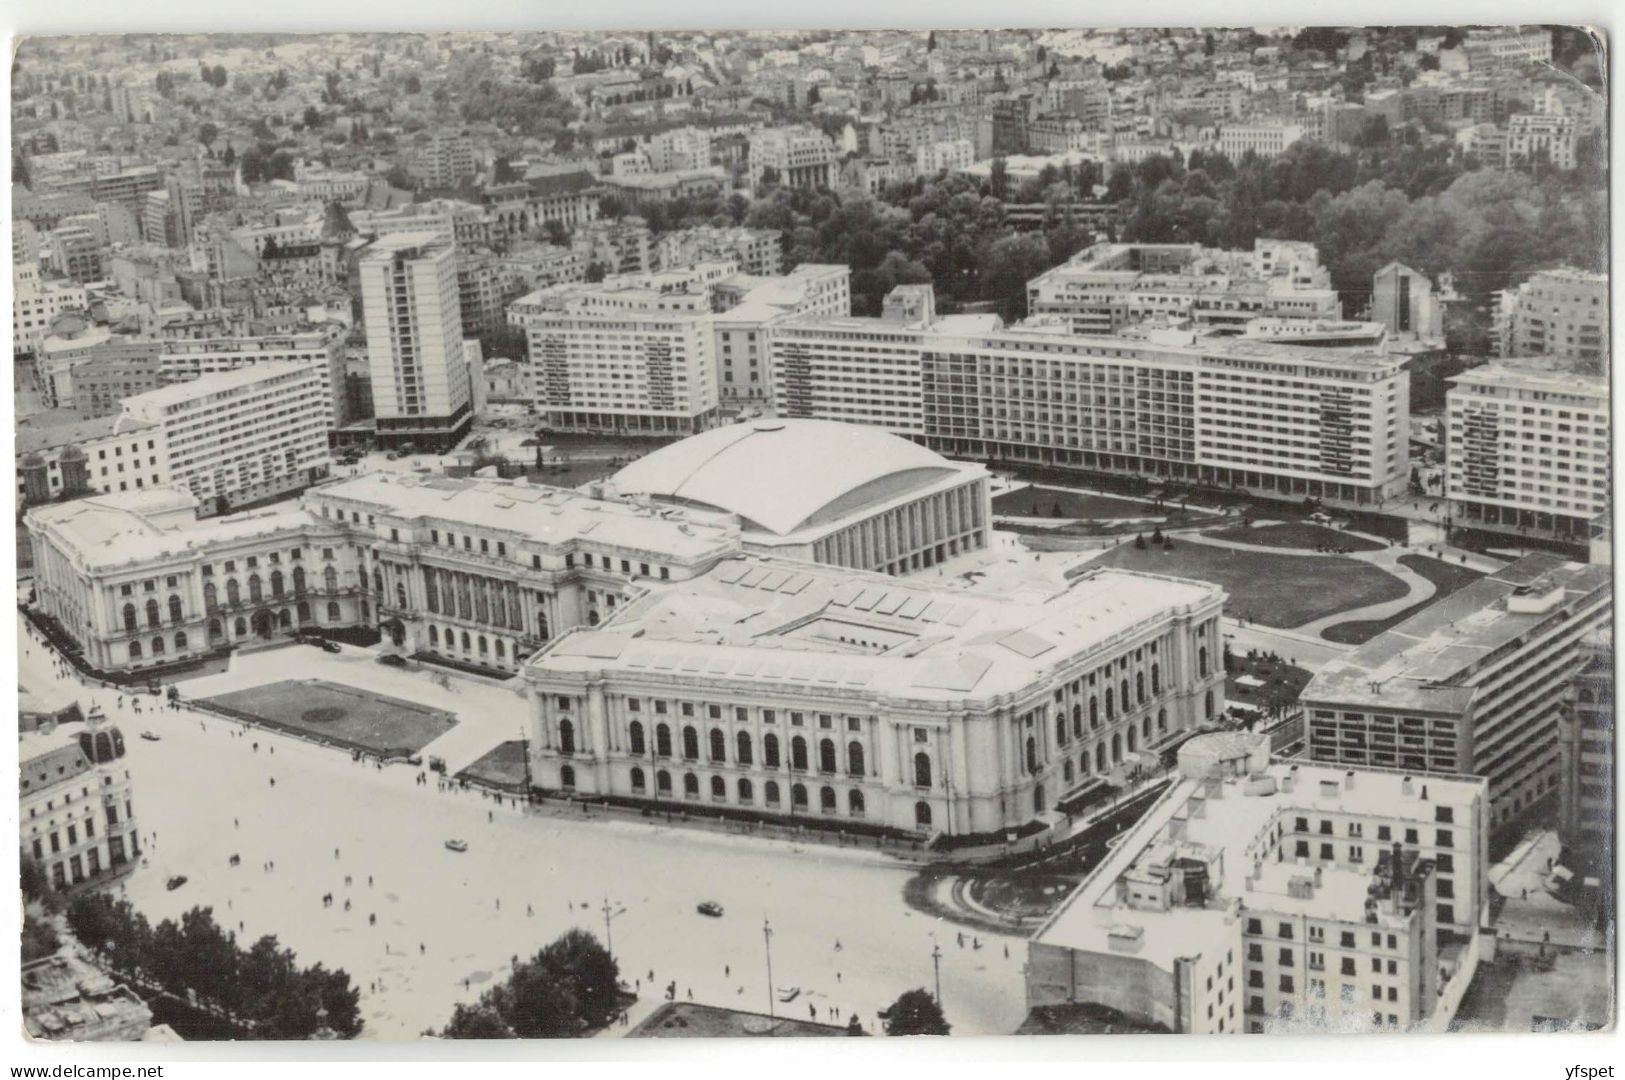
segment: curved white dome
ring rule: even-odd
[[[877,428],[814,419],[766,419],[716,428],[656,450],[620,470],[611,481],[621,494],[640,494],[727,511],[777,535],[786,535],[816,520],[822,512],[849,511],[895,494],[913,482],[937,480],[956,469],[948,460],[907,440]]]

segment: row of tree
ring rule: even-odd
[[[182,915],[180,921],[164,920],[155,927],[127,902],[97,892],[76,896],[65,913],[69,927],[82,943],[98,953],[105,964],[141,984],[151,985],[221,1014],[249,1039],[308,1039],[324,1028],[346,1038],[360,1033],[359,993],[344,970],[329,971],[320,963],[300,969],[293,953],[268,934],[245,951],[237,943],[235,935],[216,924],[210,908],[196,907]]]

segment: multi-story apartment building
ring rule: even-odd
[[[125,401],[125,416],[155,425],[169,457],[168,482],[188,490],[222,510],[299,490],[325,476],[331,464],[327,436],[332,414],[331,396],[324,391],[316,365],[278,361],[203,376],[138,395]]]
[[[435,188],[453,188],[464,178],[471,177],[477,172],[478,164],[473,141],[466,132],[437,131],[431,134],[425,144],[419,149],[416,172],[427,186]]]
[[[765,172],[771,169],[781,185],[791,188],[830,188],[834,186],[839,157],[834,143],[819,129],[806,126],[791,126],[778,128],[764,128],[750,133],[748,161],[752,191],[761,189]]]
[[[358,262],[377,438],[386,447],[412,446],[443,451],[457,444],[473,423],[472,388],[463,349],[463,330],[455,248],[433,233],[399,233],[379,239]]]
[[[1609,385],[1603,376],[1572,373],[1528,361],[1496,363],[1472,369],[1452,379],[1446,397],[1446,493],[1456,525],[1535,534],[1585,541],[1592,520],[1608,509],[1611,491],[1611,438]]]
[[[1511,827],[1528,807],[1555,794],[1559,785],[1559,715],[1565,704],[1560,691],[1583,665],[1582,639],[1611,620],[1611,568],[1565,562],[1551,555],[1533,554],[1471,584],[1323,667],[1301,694],[1307,714],[1308,756],[1312,761],[1486,777],[1492,828]]]
[[[480,193],[480,201],[491,213],[491,242],[511,245],[552,221],[569,231],[600,217],[601,193],[597,177],[588,171],[577,171],[539,176],[507,184],[486,186]]]
[[[776,328],[794,318],[840,316],[850,313],[850,268],[844,265],[803,263],[788,275],[757,278],[746,274],[724,280],[712,289],[716,338],[717,378],[720,399],[725,402],[771,402],[774,396],[771,344]]]
[[[680,127],[651,134],[642,148],[651,170],[658,173],[700,169],[711,166],[711,135],[708,131],[693,127]]]
[[[584,252],[566,246],[538,245],[509,252],[501,257],[500,263],[506,276],[520,284],[528,291],[586,279],[587,259]]]
[[[93,705],[85,721],[48,725],[19,734],[20,812],[20,847],[24,858],[34,860],[54,889],[65,890],[126,865],[140,856],[139,832],[134,814],[130,773],[125,762],[125,741],[119,726],[106,722],[99,706]]]
[[[1252,251],[1229,252],[1188,244],[1098,244],[1084,250],[1067,262],[1028,282],[1029,314],[1060,316],[1075,333],[1109,333],[1147,319],[1183,319],[1224,332],[1239,333],[1247,322],[1256,318],[1335,320],[1342,316],[1341,304],[1313,245],[1308,243],[1258,239]]]
[[[925,177],[934,177],[944,172],[956,172],[967,168],[975,162],[975,144],[969,137],[934,141],[917,147],[914,151],[913,158],[917,175]]]
[[[474,204],[454,199],[441,198],[384,210],[356,210],[350,214],[351,224],[357,235],[370,238],[399,233],[432,233],[460,248],[480,247],[492,243],[493,223],[489,210]]]
[[[85,420],[72,410],[54,410],[18,421],[15,431],[19,504],[35,505],[64,495],[135,490],[169,484],[169,456],[162,429],[157,424],[125,415],[109,415]]]
[[[1264,158],[1277,156],[1305,136],[1302,124],[1272,123],[1257,123],[1253,124],[1224,124],[1219,130],[1219,150],[1236,162],[1248,152]]]
[[[66,388],[67,396],[61,403],[88,418],[110,417],[121,413],[125,399],[156,388],[163,384],[159,361],[160,341],[112,338],[106,341],[77,350],[66,350],[52,357],[53,382],[58,389]]]
[[[86,309],[87,303],[84,286],[76,281],[42,278],[37,263],[17,263],[13,269],[13,334],[14,354],[21,355],[35,352],[49,333],[52,322],[65,311]]]
[[[525,331],[537,407],[551,430],[659,435],[692,434],[714,424],[718,408],[716,342],[709,288],[681,273],[670,285],[629,275],[599,283],[556,286],[523,297],[510,307],[510,321]]]
[[[1606,374],[1609,369],[1609,276],[1568,268],[1539,271],[1515,289],[1501,293],[1497,314],[1500,356],[1525,358],[1544,356],[1582,362],[1595,373]]]
[[[1542,161],[1561,170],[1573,170],[1576,166],[1577,125],[1573,118],[1561,115],[1525,113],[1513,115],[1507,121],[1504,150],[1506,167],[1527,167]]]
[[[1447,955],[1446,944],[1475,935],[1489,904],[1485,781],[1366,768],[1340,768],[1269,760],[1267,736],[1227,733],[1195,737],[1179,750],[1179,774],[1166,794],[1131,828],[1030,940],[1026,978],[1028,1007],[1082,1004],[1105,1006],[1155,1030],[1201,1034],[1445,1030],[1452,1016],[1444,992],[1447,981],[1472,979],[1472,968]]]
[[[104,273],[103,258],[105,247],[92,228],[87,225],[64,221],[53,230],[49,237],[48,253],[52,268],[58,273],[77,283],[84,284],[99,281]]]
[[[656,268],[652,235],[644,219],[636,216],[588,223],[576,229],[571,235],[571,245],[589,268],[596,265],[604,275],[648,273]]]
[[[1538,26],[1485,28],[1469,30],[1461,48],[1472,71],[1493,71],[1521,67],[1527,64],[1550,64],[1552,57],[1552,34],[1550,29]]]
[[[658,585],[612,620],[561,637],[527,665],[533,772],[540,787],[647,805],[712,807],[784,821],[821,820],[852,828],[931,835],[997,832],[1030,822],[1103,775],[1217,714],[1224,685],[1218,657],[1221,590],[1203,583],[1111,570],[1088,572],[1043,598],[996,597],[802,562],[744,557],[670,587]]]
[[[317,374],[323,397],[328,401],[328,427],[338,427],[345,423],[342,337],[327,331],[311,331],[289,335],[167,339],[159,347],[158,361],[162,382],[166,384],[185,382],[204,376],[264,364],[296,363],[312,368]],[[76,379],[76,400],[80,390]]]
[[[1613,896],[1616,810],[1614,788],[1616,744],[1613,631],[1611,623],[1587,635],[1580,643],[1580,662],[1559,721],[1560,759],[1560,834],[1572,865],[1603,883],[1606,896]]]
[[[783,253],[783,235],[775,230],[734,227],[697,226],[663,234],[655,245],[654,262],[662,269],[682,268],[703,261],[733,260],[743,273],[760,276],[775,276],[782,273]]]

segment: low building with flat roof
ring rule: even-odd
[[[129,1042],[142,1040],[151,1026],[152,1011],[132,990],[116,981],[67,949],[22,965],[22,1008],[25,1033],[33,1040],[84,1042],[88,1041]]]
[[[715,1038],[760,1037],[776,1038],[841,1037],[859,1034],[846,1026],[826,1024],[690,1002],[666,1002],[626,1034],[628,1038]]]

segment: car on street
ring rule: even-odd
[[[386,654],[378,657],[378,662],[387,666],[401,668],[405,668],[409,666],[408,662],[405,657],[398,654]]]
[[[708,900],[697,905],[697,912],[708,917],[719,918],[724,914],[724,908],[717,902]]]
[[[160,736],[149,729],[141,731],[140,736],[143,740],[157,742],[155,741],[160,741]]]
[[[448,839],[445,843],[445,847],[452,851],[461,853],[468,851],[468,845],[466,841],[459,839]]]
[[[188,879],[185,875],[174,875],[168,879],[166,886],[169,891],[174,891],[187,883]]]
[[[319,645],[325,653],[337,654],[342,651],[340,645],[335,642],[327,640],[322,640]]]

